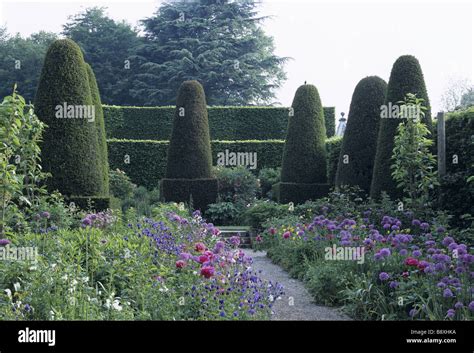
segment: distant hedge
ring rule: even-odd
[[[210,128],[211,140],[259,140],[282,139],[286,138],[286,131],[288,123],[289,107],[208,107],[208,116]],[[160,107],[131,107],[111,106],[103,105],[106,126],[107,138],[146,140],[170,140],[172,126],[175,110],[174,106]],[[335,132],[335,107],[324,107],[324,114],[326,125],[327,136],[332,137]]]
[[[168,141],[138,140],[108,139],[109,157],[109,163],[111,169],[119,168],[125,172],[135,184],[144,186],[150,189],[158,186],[159,180],[165,176],[168,145]],[[266,140],[262,141],[254,140],[249,140],[245,141],[211,141],[213,165],[217,164],[217,154],[226,150],[230,152],[257,152],[257,165],[256,172],[265,167],[275,168],[281,166],[281,161],[284,144],[284,140]]]
[[[326,140],[326,148],[327,166],[328,182],[331,186],[335,186],[335,180],[338,166],[338,162],[341,149],[342,145],[342,137],[335,136]]]

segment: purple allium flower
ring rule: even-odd
[[[454,306],[456,310],[457,309],[460,309],[464,307],[463,303],[458,301],[459,302],[456,302]]]
[[[418,226],[422,223],[417,219],[415,219],[412,221],[412,225],[417,226]]]
[[[400,255],[405,256],[407,255],[408,251],[405,249],[401,249],[399,252]]]
[[[91,221],[95,221],[98,217],[97,214],[91,214],[87,216]]]
[[[8,239],[0,239],[0,246],[5,246],[10,244],[12,242]]]
[[[437,285],[438,288],[445,288],[446,287],[446,283],[443,282],[439,282]]]
[[[380,253],[376,253],[375,255],[374,253],[374,260],[381,260],[383,258],[381,254]]]
[[[82,220],[82,225],[85,227],[90,226],[92,224],[92,220],[89,218],[87,217]]]
[[[232,236],[230,239],[231,244],[235,245],[233,246],[238,246],[240,243],[240,237],[238,236]]]
[[[474,301],[471,301],[468,306],[469,310],[474,312]]]
[[[379,275],[379,279],[382,281],[385,281],[389,279],[390,277],[390,275],[389,274],[385,272],[381,272]]]
[[[424,222],[420,224],[420,228],[423,230],[425,230],[425,231],[429,229],[430,226],[429,225],[427,222]]]
[[[414,309],[412,309],[409,311],[409,315],[410,317],[414,317],[417,313],[418,312]]]
[[[453,309],[449,309],[447,312],[446,316],[449,318],[453,318],[455,315],[455,310]]]
[[[389,285],[390,287],[390,288],[394,289],[398,287],[399,285],[400,284],[396,281],[391,281]]]
[[[393,230],[398,230],[401,228],[397,225],[392,225],[391,228]]]
[[[384,248],[380,249],[379,253],[384,257],[390,256],[391,254],[391,252],[389,248]]]
[[[50,213],[46,211],[42,211],[44,212],[41,212],[41,217],[44,218],[49,219],[50,217]]]
[[[442,244],[445,246],[447,246],[454,242],[454,239],[451,237],[446,237],[442,240]]]
[[[421,257],[422,255],[422,254],[420,250],[417,250],[413,251],[413,256],[416,257]]]
[[[443,227],[441,226],[437,228],[437,232],[439,233],[443,233],[447,230]]]
[[[448,298],[450,298],[454,296],[453,292],[448,288],[446,288],[443,292],[443,297]]]
[[[387,230],[391,228],[391,225],[388,223],[387,223],[383,225],[383,227],[386,231]]]

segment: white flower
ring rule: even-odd
[[[111,305],[111,300],[109,299],[107,299],[104,305],[107,309],[110,309]]]
[[[73,279],[71,283],[71,287],[75,287],[78,283],[79,282],[75,279]]]
[[[17,283],[13,283],[15,284],[13,285],[16,292],[17,292],[19,291],[21,287],[20,283],[16,282]]]
[[[124,258],[126,259],[131,258],[131,254],[129,249],[125,249],[125,251]]]
[[[55,318],[55,314],[54,311],[51,310],[49,314],[50,314],[51,321],[52,320],[56,319]]]
[[[114,300],[113,304],[112,305],[113,309],[117,310],[118,311],[122,311],[123,307],[120,304],[119,300]]]
[[[4,291],[5,291],[7,295],[11,300],[12,296],[12,293],[10,289],[5,289]]]
[[[273,302],[274,301],[274,297],[275,296],[271,295],[269,297],[270,302]]]
[[[61,277],[62,280],[67,281],[68,277],[66,273],[65,275]]]
[[[162,292],[167,292],[169,289],[165,286],[161,287],[163,288],[159,288],[159,291]]]
[[[87,283],[89,281],[89,277],[87,276],[83,277],[81,279],[83,283]]]
[[[31,271],[37,270],[37,266],[32,266],[28,269]]]

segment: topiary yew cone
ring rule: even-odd
[[[370,190],[377,140],[378,130],[378,126],[380,118],[380,108],[384,103],[386,93],[387,83],[382,79],[376,76],[363,78],[356,86],[352,97],[346,129],[343,138],[336,176],[336,186],[347,185],[358,186],[368,194]]]
[[[201,84],[196,81],[184,81],[179,89],[173,126],[172,134],[168,151],[166,178],[183,178],[187,179],[206,178],[211,178],[212,160],[208,118],[206,102],[204,90]]]
[[[41,156],[43,169],[53,175],[48,181],[48,189],[57,190],[66,196],[93,197],[100,197],[105,189],[101,163],[101,156],[98,139],[95,118],[89,114],[93,105],[86,66],[79,46],[70,39],[61,39],[52,43],[46,54],[35,99],[35,111],[39,118],[48,125],[43,136],[42,151]],[[68,115],[68,109],[73,109],[72,115]]]
[[[423,75],[419,62],[414,56],[409,55],[405,55],[398,58],[393,66],[387,88],[387,93],[385,101],[385,106],[398,104],[398,102],[403,101],[407,93],[411,93],[416,94],[418,98],[424,99],[423,105],[427,108],[423,121],[431,131],[432,127],[429,99],[427,93]],[[381,118],[379,124],[376,155],[375,156],[373,174],[371,183],[370,196],[378,199],[383,191],[393,198],[401,197],[401,192],[397,189],[396,184],[391,175],[392,155],[394,144],[394,140],[400,120],[396,118]]]
[[[175,115],[172,134],[168,151],[168,159],[165,178],[161,182],[161,191],[164,201],[189,202],[196,209],[206,210],[208,204],[215,202],[217,198],[217,180],[212,177],[212,159],[207,109],[204,89],[198,81],[184,81],[178,92]]]
[[[279,201],[284,202],[290,201],[299,203],[322,196],[327,193],[329,186],[327,180],[326,149],[325,145],[326,133],[323,109],[317,88],[312,85],[302,85],[297,89],[292,105],[292,113],[289,118],[288,130],[285,145],[282,164],[281,183],[277,184],[275,192]]]

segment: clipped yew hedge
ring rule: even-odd
[[[289,113],[289,107],[224,107],[214,106],[208,108],[208,116],[211,140],[258,140],[285,139]],[[172,128],[175,106],[157,107],[125,107],[104,105],[103,109],[105,118],[107,138],[146,140],[170,140]],[[328,138],[335,134],[335,107],[324,107],[324,114]]]

